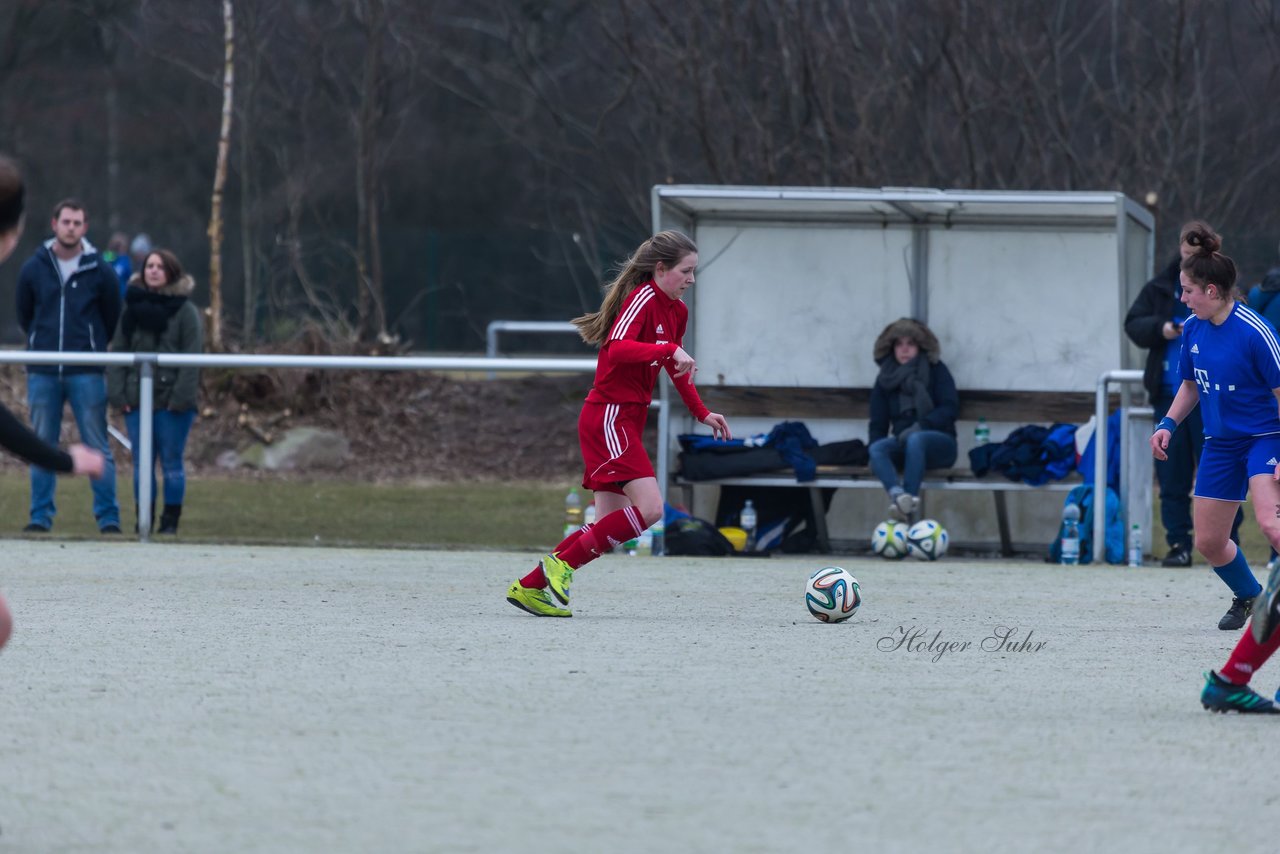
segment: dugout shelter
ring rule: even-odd
[[[820,442],[866,436],[866,398],[879,370],[871,357],[875,337],[891,320],[908,315],[928,324],[942,343],[942,357],[955,377],[962,399],[958,467],[967,466],[974,420],[980,413],[991,423],[993,442],[1021,423],[1085,422],[1092,413],[1099,374],[1119,368],[1141,369],[1144,355],[1123,334],[1124,315],[1153,270],[1154,219],[1147,209],[1118,192],[1035,192],[676,185],[652,187],[653,230],[673,228],[689,234],[699,246],[700,264],[695,286],[684,295],[691,315],[684,346],[698,359],[698,388],[712,410],[735,413],[730,424],[738,434],[766,431],[780,419],[803,420]],[[679,434],[697,428],[665,381],[659,394],[674,405],[659,425],[659,477],[670,486]],[[755,400],[760,417],[748,415]]]

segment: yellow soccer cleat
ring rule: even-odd
[[[569,589],[573,578],[574,569],[555,555],[551,554],[542,558],[541,565],[551,593],[560,604],[568,607],[570,599]]]
[[[535,616],[560,617],[572,617],[572,611],[567,608],[558,607],[545,589],[523,587],[517,580],[512,584],[507,593],[507,601]]]

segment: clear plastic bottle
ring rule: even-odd
[[[1079,528],[1080,510],[1076,504],[1071,503],[1064,505],[1060,549],[1060,563],[1066,565],[1078,565],[1080,557],[1080,532]]]
[[[652,540],[652,554],[655,556],[662,556],[665,552],[665,519],[661,516],[651,528]]]
[[[1131,567],[1139,567],[1143,565],[1143,540],[1142,533],[1139,523],[1134,523],[1131,527],[1128,552],[1128,565]]]
[[[590,525],[595,523],[597,519],[597,513],[594,501],[588,503],[584,512],[584,524]]]
[[[646,529],[637,539],[636,551],[641,556],[649,556],[653,554],[652,545],[652,534],[650,529]]]
[[[584,517],[581,500],[578,490],[575,486],[570,490],[565,499],[564,533],[565,537],[582,526]]]
[[[756,538],[757,516],[752,500],[747,499],[740,514],[740,526],[746,533],[746,543],[744,551],[749,552],[754,551]]]
[[[974,429],[974,442],[975,446],[987,444],[990,440],[990,431],[985,417],[980,417]]]

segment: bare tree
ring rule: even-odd
[[[210,328],[209,340],[211,349],[221,352],[224,348],[222,321],[222,273],[221,254],[224,228],[222,206],[227,173],[234,99],[234,13],[233,0],[223,0],[224,42],[225,47],[222,110],[208,232],[210,243],[210,304],[209,308]]]

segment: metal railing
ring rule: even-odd
[[[574,324],[568,321],[493,320],[486,327],[486,357],[495,358],[498,354],[498,335],[502,332],[544,333],[554,333],[558,334],[571,333],[577,334],[579,330]],[[488,379],[495,379],[494,372],[489,372]]]
[[[1131,407],[1131,386],[1142,384],[1143,370],[1112,370],[1101,373],[1097,382],[1095,404],[1094,506],[1104,508],[1102,513],[1095,509],[1092,535],[1094,562],[1105,563],[1105,509],[1108,457],[1108,390],[1111,383],[1119,384],[1121,396],[1120,407],[1121,454],[1120,473],[1120,500],[1125,519],[1125,548],[1127,553],[1130,527],[1130,491],[1135,485],[1130,482],[1132,455],[1136,453],[1150,453],[1149,449],[1132,447],[1129,419],[1134,415],[1152,415],[1151,407]],[[1143,535],[1147,538],[1149,525],[1143,525]],[[1149,482],[1141,486],[1149,491],[1151,487]]]
[[[484,357],[396,357],[191,354],[52,352],[0,351],[0,364],[65,365],[102,367],[135,365],[140,368],[139,411],[140,418],[138,447],[133,455],[135,467],[138,471],[138,531],[141,542],[149,542],[152,503],[151,478],[146,475],[154,469],[152,417],[153,412],[155,370],[159,367],[234,368],[300,368],[336,370],[494,371],[548,373],[590,373],[596,370],[596,359],[553,358],[499,359]],[[659,477],[666,476],[665,457],[659,456]],[[660,420],[665,420],[665,409],[660,409]]]
[[[498,353],[498,336],[500,332],[567,333],[577,333],[578,329],[574,324],[568,321],[532,321],[510,320],[493,320],[486,327],[486,356],[490,358],[496,357]]]

